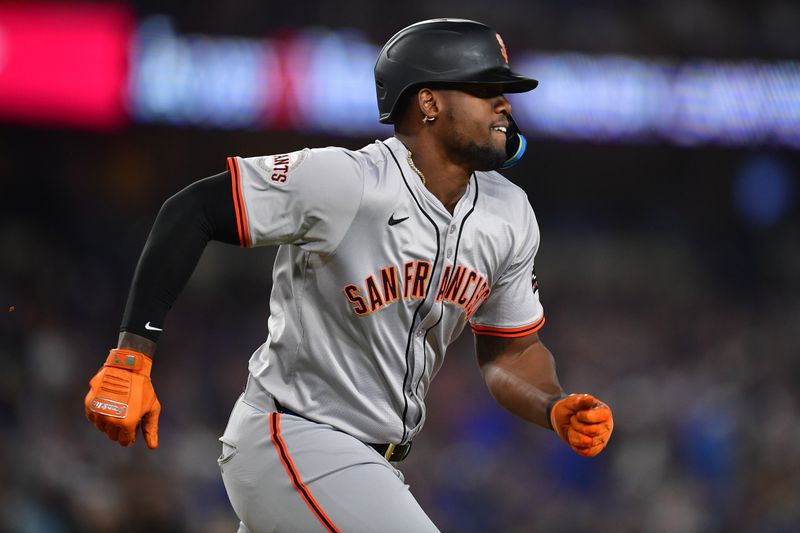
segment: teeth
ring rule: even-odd
[[[493,127],[494,130],[499,131],[503,133],[505,133],[507,132],[507,128],[505,127]]]

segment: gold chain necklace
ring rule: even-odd
[[[426,185],[426,179],[424,175],[415,165],[412,159],[412,155],[410,151],[411,150],[407,150],[407,159],[410,166],[418,175],[422,181],[423,185]]]

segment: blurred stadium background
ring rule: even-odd
[[[252,156],[332,144],[355,148],[391,132],[377,123],[371,71],[380,43],[411,22],[437,16],[474,18],[501,31],[516,69],[541,80],[539,90],[512,98],[517,120],[530,139],[529,153],[507,176],[527,190],[543,231],[536,267],[548,322],[541,335],[556,357],[562,382],[568,390],[594,392],[614,407],[617,431],[609,448],[593,461],[576,457],[550,433],[521,423],[494,405],[479,376],[469,333],[454,345],[429,397],[429,420],[403,469],[415,495],[443,532],[800,532],[800,207],[800,4],[790,1],[673,0],[572,2],[504,0],[485,3],[410,0],[395,4],[362,0],[278,2],[247,0],[180,2],[143,0],[129,3],[0,3],[0,432],[0,532],[235,531],[236,525],[215,462],[227,416],[245,381],[247,358],[264,339],[273,250],[210,246],[170,317],[155,360],[154,381],[163,406],[160,450],[120,449],[84,421],[82,402],[88,380],[114,343],[133,269],[156,212],[165,198],[196,179],[224,170],[226,155]]]

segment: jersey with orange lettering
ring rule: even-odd
[[[307,149],[289,154],[229,159],[239,235],[242,246],[280,245],[275,259],[267,340],[253,355],[248,366],[252,377],[284,406],[314,421],[329,424],[366,442],[408,443],[420,430],[425,420],[424,399],[431,381],[443,363],[446,349],[469,323],[474,334],[516,338],[536,331],[545,322],[533,266],[539,242],[538,226],[525,192],[496,172],[474,172],[452,215],[426,187],[410,164],[407,148],[395,137],[353,151],[340,148]]]

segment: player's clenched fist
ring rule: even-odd
[[[557,435],[563,440],[578,454],[584,456],[595,456],[605,448],[613,430],[613,417],[609,406],[588,394],[572,394],[558,400],[552,405],[550,413],[550,422]]]
[[[131,350],[112,349],[104,365],[90,381],[90,389],[85,399],[85,410],[87,418],[101,431],[107,434],[110,439],[117,441],[124,446],[131,446],[135,441],[140,423],[148,448],[155,449],[158,445],[158,420],[161,407],[153,388],[150,378],[152,360],[145,355]]]

